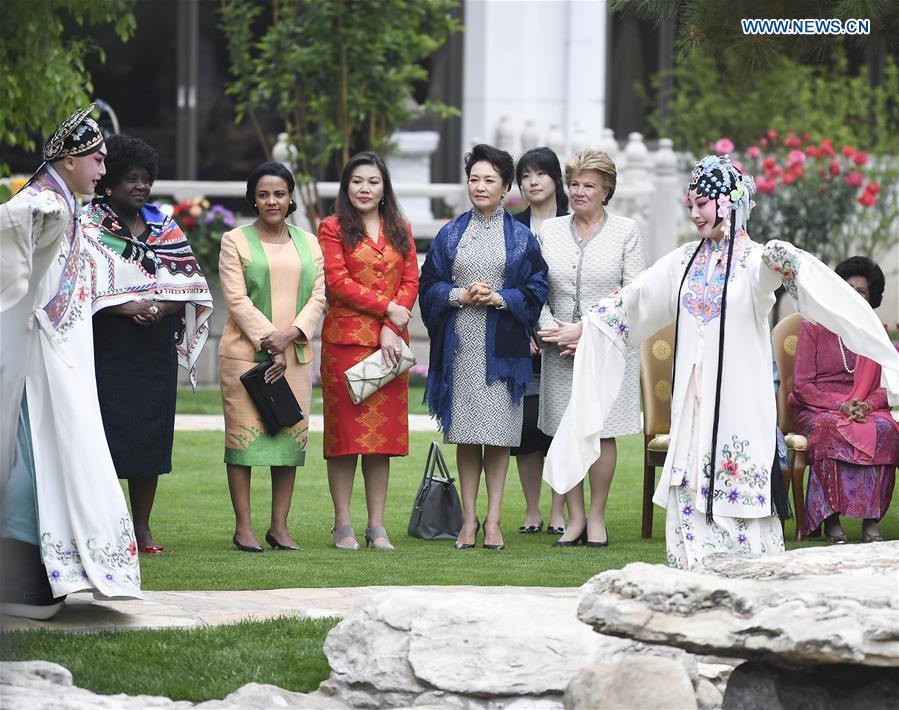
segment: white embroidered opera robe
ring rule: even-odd
[[[98,402],[94,369],[91,311],[91,277],[69,204],[43,175],[44,189],[31,185],[0,207],[0,317],[2,340],[0,428],[3,448],[0,492],[5,488],[13,466],[16,433],[23,390],[27,394],[37,507],[39,546],[54,597],[88,589],[108,598],[141,598],[139,562],[131,519],[108,448]]]
[[[677,304],[678,290],[685,269],[699,242],[690,242],[668,254],[583,317],[583,332],[575,356],[573,395],[548,455],[543,476],[555,491],[565,492],[579,482],[600,453],[600,437],[623,376],[626,345],[634,346],[675,320],[677,307],[680,311],[669,449],[653,502],[666,508],[666,536],[668,565],[693,568],[709,552],[721,550],[749,553],[773,552],[784,549],[780,526],[771,504],[771,468],[775,451],[776,406],[771,368],[772,356],[768,317],[775,300],[774,291],[783,283],[803,316],[841,335],[848,349],[877,361],[883,367],[883,381],[892,402],[899,402],[899,356],[872,308],[842,279],[814,257],[785,242],[773,241],[764,246],[751,241],[744,233],[736,239],[727,296],[724,358],[713,494],[714,524],[706,525],[705,515],[717,372],[721,298],[724,278],[726,240],[718,245],[704,243],[692,265]]]

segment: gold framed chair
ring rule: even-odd
[[[642,523],[641,535],[645,538],[652,538],[653,512],[652,496],[656,485],[655,469],[664,465],[668,449],[671,418],[672,377],[675,327],[672,323],[641,343],[641,384],[643,411],[644,449],[644,461]]]
[[[785,486],[792,494],[796,529],[794,538],[801,541],[805,499],[804,478],[807,461],[808,442],[806,437],[797,433],[792,411],[787,399],[794,386],[794,365],[799,332],[803,317],[796,313],[784,317],[772,330],[772,344],[776,363],[780,373],[781,383],[777,393],[777,423],[784,434],[788,453],[788,468],[782,472]]]

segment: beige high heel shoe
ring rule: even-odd
[[[355,534],[351,525],[346,525],[335,529],[332,528],[333,539],[335,547],[342,550],[359,550],[360,546],[358,542],[355,538]],[[353,538],[352,543],[339,544],[339,541],[349,537]]]
[[[395,550],[394,546],[389,541],[385,528],[382,526],[377,526],[373,527],[367,527],[364,533],[364,537],[366,542],[366,547],[371,546],[375,549],[380,550]],[[386,542],[377,542],[375,541],[382,538],[388,541]]]

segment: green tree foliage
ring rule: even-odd
[[[2,0],[2,31],[0,35],[0,130],[0,140],[5,145],[30,150],[37,148],[36,137],[51,134],[61,121],[75,109],[88,103],[93,88],[91,78],[85,67],[85,58],[94,51],[103,57],[102,50],[91,40],[82,36],[74,37],[65,33],[66,25],[114,32],[123,42],[133,34],[136,24],[132,9],[134,0]],[[0,164],[0,175],[7,173],[7,167]]]
[[[702,50],[678,59],[677,66],[670,72],[675,86],[669,105],[670,114],[662,121],[657,113],[650,117],[650,123],[659,134],[673,139],[677,148],[688,150],[698,155],[708,151],[710,142],[722,136],[730,137],[739,147],[751,145],[769,130],[809,132],[814,140],[829,138],[839,144],[849,144],[876,154],[899,153],[899,69],[892,57],[886,56],[880,85],[871,86],[864,70],[854,73],[849,69],[844,50],[835,49],[826,65],[803,65],[787,57],[777,57],[764,72],[747,72],[736,57],[727,55],[718,60]],[[653,83],[658,87],[659,77]]]
[[[899,3],[888,0],[734,0],[727,2],[716,0],[609,0],[610,10],[620,11],[629,6],[634,7],[638,15],[656,24],[670,19],[676,22],[676,43],[682,59],[698,51],[719,58],[727,56],[746,71],[766,70],[781,58],[787,57],[804,61],[819,60],[833,48],[848,42],[880,52],[890,51],[899,47]],[[745,18],[850,19],[867,19],[871,21],[871,33],[867,35],[744,35],[740,21]]]
[[[272,0],[270,17],[262,17],[263,7],[252,0],[222,0],[221,27],[227,38],[232,78],[226,91],[235,99],[237,120],[249,119],[256,128],[266,154],[270,149],[260,124],[260,113],[272,112],[279,116],[295,152],[292,157],[307,215],[314,226],[321,211],[314,181],[322,167],[338,158],[344,163],[356,149],[384,150],[391,134],[418,111],[411,97],[414,83],[428,78],[422,63],[460,26],[450,14],[458,0]],[[421,109],[447,113],[451,109],[439,104],[428,104]]]

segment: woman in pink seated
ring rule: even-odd
[[[800,431],[808,437],[809,483],[803,532],[808,534],[824,524],[824,534],[831,543],[842,544],[848,542],[838,516],[863,518],[862,532],[865,542],[882,541],[878,524],[889,507],[895,482],[896,467],[899,462],[899,428],[890,413],[885,389],[880,386],[881,370],[879,365],[848,350],[840,338],[821,326],[807,321],[802,324],[797,347],[794,374],[794,389],[790,399]],[[841,262],[834,270],[875,308],[880,305],[885,284],[882,269],[867,257],[855,256]]]

